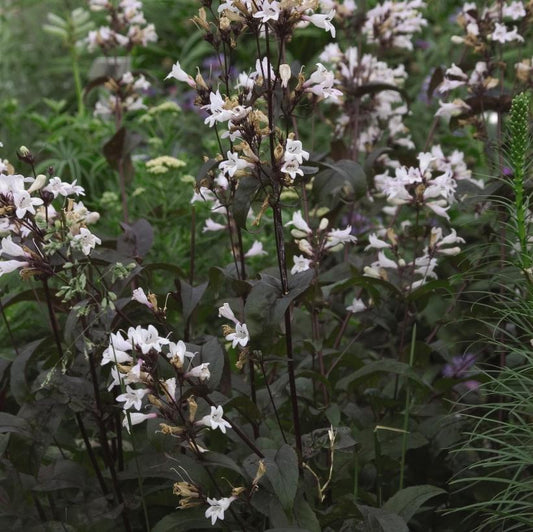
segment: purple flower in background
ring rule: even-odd
[[[453,357],[451,362],[444,367],[442,373],[443,377],[454,378],[463,378],[469,376],[471,367],[475,364],[476,360],[476,355],[469,353],[465,353],[464,355],[460,356]]]
[[[370,219],[363,215],[354,212],[351,216],[344,216],[341,221],[341,226],[345,226],[350,225],[352,228],[351,235],[360,235],[366,232],[371,229]]]
[[[422,50],[427,50],[431,47],[431,43],[429,41],[421,39],[419,39],[415,41],[415,47]]]

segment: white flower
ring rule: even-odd
[[[214,231],[218,231],[226,229],[226,225],[220,224],[216,222],[210,218],[208,218],[205,222],[205,226],[203,227],[202,232]]]
[[[291,77],[291,69],[290,65],[286,64],[281,64],[279,68],[279,73],[281,81],[281,86],[282,88],[286,88]]]
[[[177,357],[180,361],[183,366],[186,357],[193,359],[196,353],[191,352],[187,351],[186,345],[181,339],[177,343],[169,342],[169,351],[166,356],[170,359]]]
[[[133,357],[127,352],[132,349],[132,345],[131,341],[125,340],[119,332],[115,333],[111,333],[109,345],[103,352],[102,355],[101,366],[105,365],[111,362],[121,364],[125,362],[133,362]]]
[[[21,246],[13,242],[11,235],[10,235],[2,239],[2,243],[0,251],[0,256],[5,255],[9,256],[14,257],[26,256],[26,254]]]
[[[222,433],[226,433],[226,428],[231,428],[231,424],[223,418],[224,413],[222,406],[216,406],[218,407],[211,406],[211,410],[210,414],[205,416],[200,420],[196,423],[207,426],[214,430],[218,428]]]
[[[145,414],[138,412],[129,413],[130,422],[128,422],[128,414],[125,413],[122,425],[130,432],[130,423],[133,426],[141,423],[148,419],[156,418],[158,414],[154,413]]]
[[[363,311],[367,309],[367,307],[364,302],[360,299],[354,298],[350,306],[346,307],[346,311],[347,310],[353,313],[358,313]]]
[[[227,160],[222,161],[219,165],[219,169],[225,174],[232,177],[239,171],[252,165],[249,162],[243,159],[239,158],[238,154],[227,151]]]
[[[281,169],[282,172],[289,175],[292,182],[296,177],[298,175],[304,175],[303,170],[300,169],[298,161],[295,159],[290,160],[286,160],[282,166]]]
[[[205,512],[205,516],[207,519],[211,518],[211,524],[214,525],[218,519],[223,520],[224,518],[224,512],[228,509],[230,505],[236,497],[228,497],[230,498],[212,499],[207,497],[207,501],[210,506]]]
[[[299,256],[294,256],[293,258],[294,262],[294,266],[291,269],[291,274],[294,275],[294,274],[306,271],[310,269],[311,260],[306,258],[301,255]]]
[[[13,198],[14,204],[16,208],[16,214],[17,218],[22,219],[26,214],[28,212],[35,215],[35,210],[34,206],[43,204],[43,199],[31,197],[27,191],[23,190],[21,191],[17,191],[13,193]]]
[[[76,242],[81,246],[82,251],[85,256],[89,255],[92,249],[94,249],[97,244],[99,245],[101,244],[101,240],[90,232],[88,229],[81,227],[79,234],[74,236],[73,239]]]
[[[134,289],[132,293],[132,300],[134,300],[146,306],[151,309],[155,309],[154,308],[153,304],[149,301],[144,291],[141,287]]]
[[[334,229],[327,233],[327,242],[324,249],[329,249],[334,247],[340,244],[350,243],[357,243],[357,238],[351,235],[352,228],[349,224],[345,229]]]
[[[452,102],[444,102],[439,100],[439,108],[435,115],[436,116],[443,116],[448,122],[451,117],[459,115],[466,111],[470,110],[471,108],[467,103],[460,99],[456,99]]]
[[[259,241],[254,241],[254,242],[251,248],[246,252],[244,256],[248,258],[250,257],[257,256],[267,255],[267,253],[263,248],[263,244]]]
[[[521,1],[514,1],[509,5],[503,5],[502,10],[502,14],[504,18],[510,18],[515,21],[520,19],[526,16],[526,11]]]
[[[149,393],[149,389],[132,389],[128,384],[126,387],[126,393],[121,394],[117,396],[116,401],[125,403],[124,404],[122,409],[127,410],[133,407],[138,411],[141,409],[143,397]]]
[[[245,323],[241,324],[236,322],[235,332],[226,335],[225,339],[228,341],[232,341],[232,347],[234,348],[238,345],[245,347],[248,343],[250,339],[247,327]]]
[[[224,108],[225,102],[218,89],[216,93],[210,92],[210,104],[201,107],[206,110],[211,114],[205,119],[204,123],[208,124],[210,127],[214,126],[215,122],[224,122],[230,120],[233,116],[232,112]]]
[[[333,38],[335,38],[336,32],[335,28],[331,22],[335,16],[335,10],[331,10],[328,14],[314,14],[310,16],[305,16],[304,19],[309,21],[317,27],[322,28],[330,32]]]
[[[494,32],[490,36],[492,40],[502,43],[510,42],[515,41],[524,42],[524,38],[517,33],[517,28],[518,27],[514,26],[512,31],[508,31],[505,25],[500,23],[496,22]]]
[[[184,375],[185,378],[195,377],[200,379],[202,381],[210,379],[209,363],[203,363],[193,368]]]
[[[179,61],[176,61],[172,68],[171,72],[165,77],[165,80],[172,78],[176,79],[177,81],[181,81],[187,83],[191,88],[195,88],[196,84],[193,78],[182,69]]]
[[[140,348],[143,354],[147,354],[152,349],[160,353],[163,345],[169,344],[169,340],[159,336],[157,329],[153,325],[149,325],[147,329],[145,329],[140,326],[128,329],[128,337],[136,345]]]
[[[263,0],[262,6],[262,10],[259,10],[255,13],[253,15],[254,18],[260,18],[262,23],[265,23],[271,20],[277,21],[279,18],[281,7],[279,2],[275,0],[271,2],[268,0]]]
[[[223,317],[230,320],[231,321],[236,324],[240,323],[236,318],[232,310],[227,302],[226,301],[218,310],[218,315],[219,317]]]
[[[15,260],[8,260],[6,261],[0,261],[0,277],[4,274],[10,273],[17,269],[22,268],[29,266],[29,262],[23,262]]]
[[[296,211],[293,215],[292,219],[284,225],[287,226],[292,225],[295,227],[291,232],[292,236],[296,238],[303,238],[307,236],[312,234],[312,230],[304,219],[302,215],[301,211]]]
[[[365,247],[365,252],[369,249],[377,249],[390,248],[391,244],[383,240],[379,239],[375,233],[371,234],[369,234],[369,245]]]
[[[170,399],[175,400],[176,388],[176,379],[177,378],[173,377],[163,381],[164,388],[166,392]]]
[[[303,164],[303,159],[308,160],[309,158],[309,153],[303,149],[302,142],[298,140],[293,140],[288,138],[286,142],[284,157],[284,161],[296,160],[299,164]]]

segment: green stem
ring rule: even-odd
[[[83,93],[80,72],[78,62],[78,57],[75,49],[75,45],[73,45],[70,50],[71,52],[71,62],[76,94],[77,106],[78,112],[78,116],[83,116],[85,113],[85,108],[83,100]]]
[[[404,413],[402,443],[401,454],[400,475],[399,490],[402,490],[404,485],[404,476],[406,453],[409,418],[410,394],[410,389],[408,377],[406,377],[406,395]],[[414,361],[414,356],[416,337],[416,322],[413,326],[410,350],[409,365],[412,368]]]

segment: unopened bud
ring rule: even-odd
[[[195,419],[198,406],[194,398],[194,396],[189,396],[187,400],[189,409],[189,421],[192,423]]]
[[[29,156],[31,153],[29,149],[25,146],[21,146],[18,151],[20,155],[20,156],[25,157]]]
[[[286,88],[291,77],[291,69],[289,65],[287,64],[281,64],[279,68],[279,73],[281,80],[281,87]]]
[[[43,174],[38,174],[31,186],[29,187],[28,191],[31,195],[31,193],[41,189],[46,183],[47,179],[45,175]]]
[[[329,224],[329,220],[326,218],[322,218],[320,221],[318,230],[321,232],[327,229]]]
[[[307,240],[303,239],[298,241],[298,248],[304,253],[309,256],[313,256],[315,254],[311,245]]]

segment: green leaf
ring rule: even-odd
[[[350,375],[341,379],[337,383],[337,389],[346,389],[346,387],[356,381],[377,373],[390,373],[405,377],[413,381],[423,387],[431,389],[431,386],[423,381],[413,369],[406,363],[391,359],[384,359],[368,363],[364,366]]]
[[[305,528],[293,527],[285,527],[281,528],[270,528],[264,532],[310,532],[309,529]]]
[[[254,284],[248,296],[245,306],[245,320],[252,338],[256,339],[265,336],[271,337],[273,329],[278,329],[280,323],[289,305],[293,301],[307,289],[313,278],[314,274],[313,270],[309,270],[289,277],[289,289],[287,294],[283,294],[280,280],[272,276],[265,274],[261,275],[261,280]]]
[[[129,257],[144,257],[148,252],[152,246],[154,233],[151,225],[146,219],[140,219],[130,225],[123,222],[120,224],[124,232],[118,239],[117,244],[117,251]]]
[[[395,494],[384,504],[383,508],[399,515],[408,523],[426,501],[436,496],[446,494],[446,490],[430,485],[420,485],[405,488]]]
[[[239,179],[239,184],[234,196],[233,209],[234,218],[238,226],[246,230],[246,222],[248,213],[252,202],[260,186],[260,184],[256,178],[251,176],[246,176]]]
[[[367,190],[367,177],[361,165],[351,160],[344,159],[333,163],[320,163],[327,168],[318,173],[315,177],[313,185],[313,193],[316,197],[317,203],[327,205],[330,209],[334,209],[343,201],[352,201],[364,196]]]
[[[186,320],[190,317],[200,301],[208,285],[208,282],[202,283],[201,285],[194,287],[189,284],[184,280],[180,280],[180,295],[182,306],[183,319]]]
[[[309,532],[321,532],[321,526],[312,508],[300,492],[296,498],[293,510],[297,523],[305,530]]]
[[[23,436],[31,438],[32,433],[29,425],[26,420],[20,417],[4,412],[0,412],[0,433],[14,433],[19,434]]]
[[[294,450],[291,446],[285,444],[276,452],[269,450],[265,450],[265,458],[266,476],[271,484],[275,494],[286,512],[290,512],[293,506],[298,486],[298,478],[299,474],[297,456]]]
[[[39,347],[39,346],[45,342],[46,338],[42,338],[28,344],[19,350],[19,354],[13,362],[10,369],[10,389],[11,393],[19,405],[22,405],[30,396],[30,392],[28,384],[26,380],[26,366],[32,356]]]
[[[379,508],[375,508],[363,505],[357,505],[358,508],[364,520],[364,528],[358,528],[362,532],[409,532],[406,522],[399,516],[386,510]]]
[[[199,509],[188,509],[186,510],[177,510],[161,519],[151,530],[151,532],[180,532],[210,530],[220,530],[224,527],[223,523],[217,527],[218,523],[211,527],[210,521],[205,518],[205,510]]]
[[[209,335],[206,342],[202,346],[198,358],[200,363],[209,362],[210,378],[207,382],[209,389],[212,390],[216,388],[221,380],[227,355],[220,344],[217,338]]]

